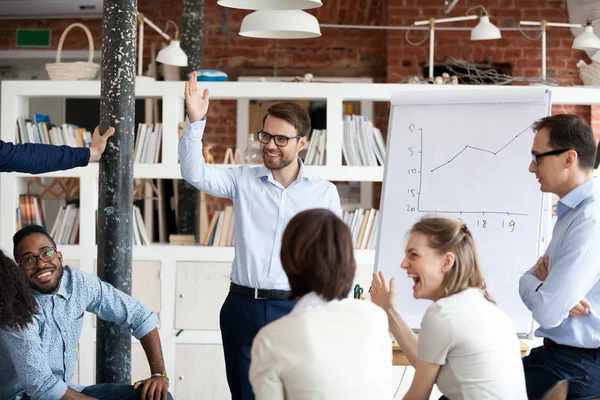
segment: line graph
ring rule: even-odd
[[[415,211],[432,214],[479,215],[517,216],[530,216],[522,209],[522,205],[518,200],[506,202],[506,194],[512,192],[512,175],[521,173],[522,162],[505,162],[512,159],[517,154],[525,155],[523,147],[527,145],[520,138],[532,128],[533,124],[530,124],[514,136],[496,150],[492,150],[481,144],[477,146],[468,144],[447,161],[440,163],[444,158],[443,152],[433,153],[426,145],[431,140],[424,140],[423,128],[419,128],[418,168],[411,168],[408,173],[418,174],[418,188],[413,194],[416,199]],[[468,130],[463,132],[464,143],[473,143],[473,136],[477,131]],[[488,189],[475,194],[472,188],[488,186]],[[514,151],[504,151],[512,145],[517,146]],[[452,187],[451,191],[439,189],[444,187]],[[505,154],[500,159],[494,159],[498,154]],[[499,165],[490,168],[490,163]],[[509,197],[516,199],[519,195]],[[497,175],[496,171],[503,171]],[[478,160],[475,165],[473,160]],[[431,164],[436,166],[431,169]],[[439,147],[437,140],[435,144]]]
[[[522,131],[513,138],[507,143],[498,150],[497,151],[493,151],[476,147],[469,145],[467,145],[459,152],[448,161],[432,169],[430,172],[433,172],[449,164],[457,158],[467,150],[472,149],[470,150],[479,151],[491,154],[495,156],[501,152],[517,139],[524,133],[528,131],[533,125],[530,125]]]

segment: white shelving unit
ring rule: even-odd
[[[218,325],[218,311],[227,292],[233,248],[174,246],[158,244],[149,246],[135,246],[133,250],[134,270],[133,295],[156,305],[161,322],[160,329],[167,371],[173,377],[171,391],[180,399],[228,399]],[[237,100],[260,99],[323,100],[327,102],[327,154],[325,166],[308,167],[312,173],[332,181],[353,181],[376,182],[383,180],[383,167],[350,167],[342,165],[343,102],[347,100],[358,101],[389,101],[392,92],[404,92],[408,97],[413,91],[478,90],[473,86],[453,86],[378,84],[223,82],[208,82],[200,84],[210,89],[212,99],[230,99]],[[181,179],[177,155],[177,126],[184,116],[183,82],[142,82],[136,88],[136,98],[162,98],[162,164],[135,164],[134,178]],[[29,100],[33,98],[98,98],[100,94],[100,81],[59,82],[55,81],[7,81],[2,84],[1,140],[9,142],[15,141],[15,125],[18,117],[30,117]],[[94,274],[96,253],[95,236],[95,212],[98,200],[98,164],[82,168],[40,175],[44,177],[72,177],[80,179],[80,217],[80,245],[60,246],[66,261]],[[26,179],[31,175],[12,173],[1,176],[0,223],[0,247],[9,253],[12,249],[12,237],[15,232],[15,211],[18,206],[18,195],[24,193]],[[94,381],[95,327],[92,318],[87,318],[80,343],[78,382],[91,385]],[[600,89],[577,87],[573,88],[551,88],[553,104],[600,104]],[[374,259],[374,250],[358,250],[355,254],[360,267],[356,282],[368,287]],[[148,373],[140,344],[133,343],[133,379],[142,378]],[[518,92],[521,87],[498,87],[493,90]],[[159,272],[154,278],[144,277],[153,267]],[[209,111],[208,124],[212,121]]]

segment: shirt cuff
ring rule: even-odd
[[[206,123],[206,115],[201,120],[193,122],[194,123],[190,122],[188,114],[186,115],[184,135],[187,133],[193,137],[202,139]]]
[[[533,275],[528,273],[523,278],[522,284],[523,290],[521,295],[523,302],[527,305],[530,310],[533,304],[532,296],[536,292],[538,288],[543,282]]]
[[[158,323],[158,319],[154,313],[151,313],[149,317],[134,330],[132,334],[135,338],[139,340],[157,327]]]
[[[67,385],[64,381],[57,379],[57,382],[48,390],[44,393],[38,397],[32,397],[32,399],[39,400],[52,400],[61,399],[66,393],[68,389]]]

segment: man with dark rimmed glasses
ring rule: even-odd
[[[202,141],[209,102],[209,92],[205,89],[201,94],[197,88],[196,76],[193,72],[185,88],[185,97],[188,115],[179,147],[182,177],[195,187],[211,195],[232,199],[234,207],[235,239],[235,256],[232,267],[230,291],[221,310],[220,323],[228,383],[233,400],[248,400],[254,398],[249,379],[250,351],[254,337],[262,327],[290,312],[296,302],[288,300],[290,286],[280,260],[282,234],[288,222],[299,212],[313,208],[326,208],[340,216],[341,208],[338,192],[334,184],[311,175],[297,155],[306,145],[310,127],[308,112],[296,104],[289,102],[278,103],[269,108],[258,136],[264,165],[256,167],[248,166],[225,169],[206,164],[202,154]]]
[[[96,276],[84,273],[75,268],[62,265],[62,255],[56,248],[55,242],[41,226],[28,226],[16,233],[13,238],[15,260],[33,291],[38,305],[38,313],[33,316],[32,322],[22,329],[0,330],[0,399],[81,400],[87,399],[154,400],[173,400],[168,392],[169,380],[165,371],[160,340],[157,328],[158,318],[138,301],[102,281]],[[71,383],[75,370],[77,347],[86,311],[96,314],[101,319],[132,330],[132,334],[140,341],[148,359],[152,376],[133,385],[117,384],[99,384],[85,387]]]
[[[557,381],[569,380],[567,399],[584,399],[600,397],[600,317],[596,310],[600,309],[600,197],[598,181],[593,178],[597,146],[592,130],[582,119],[574,115],[562,114],[540,119],[533,126],[535,134],[529,171],[535,175],[543,192],[555,193],[559,199],[556,207],[557,218],[552,237],[544,256],[528,271],[520,279],[519,291],[524,304],[531,310],[534,318],[540,325],[534,335],[543,338],[543,346],[533,349],[523,362],[529,399],[540,399]]]

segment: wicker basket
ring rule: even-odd
[[[580,77],[583,82],[585,86],[600,86],[600,63],[596,62],[597,61],[592,61],[592,63],[588,65],[583,62],[578,63]]]
[[[73,23],[67,27],[60,37],[55,63],[48,63],[45,67],[49,75],[51,80],[91,80],[95,78],[99,70],[100,65],[92,62],[94,54],[94,48],[93,39],[90,30],[84,25],[80,23]],[[78,27],[84,30],[88,39],[89,47],[89,55],[87,63],[81,61],[64,63],[60,61],[61,59],[62,48],[67,34],[73,27]]]

